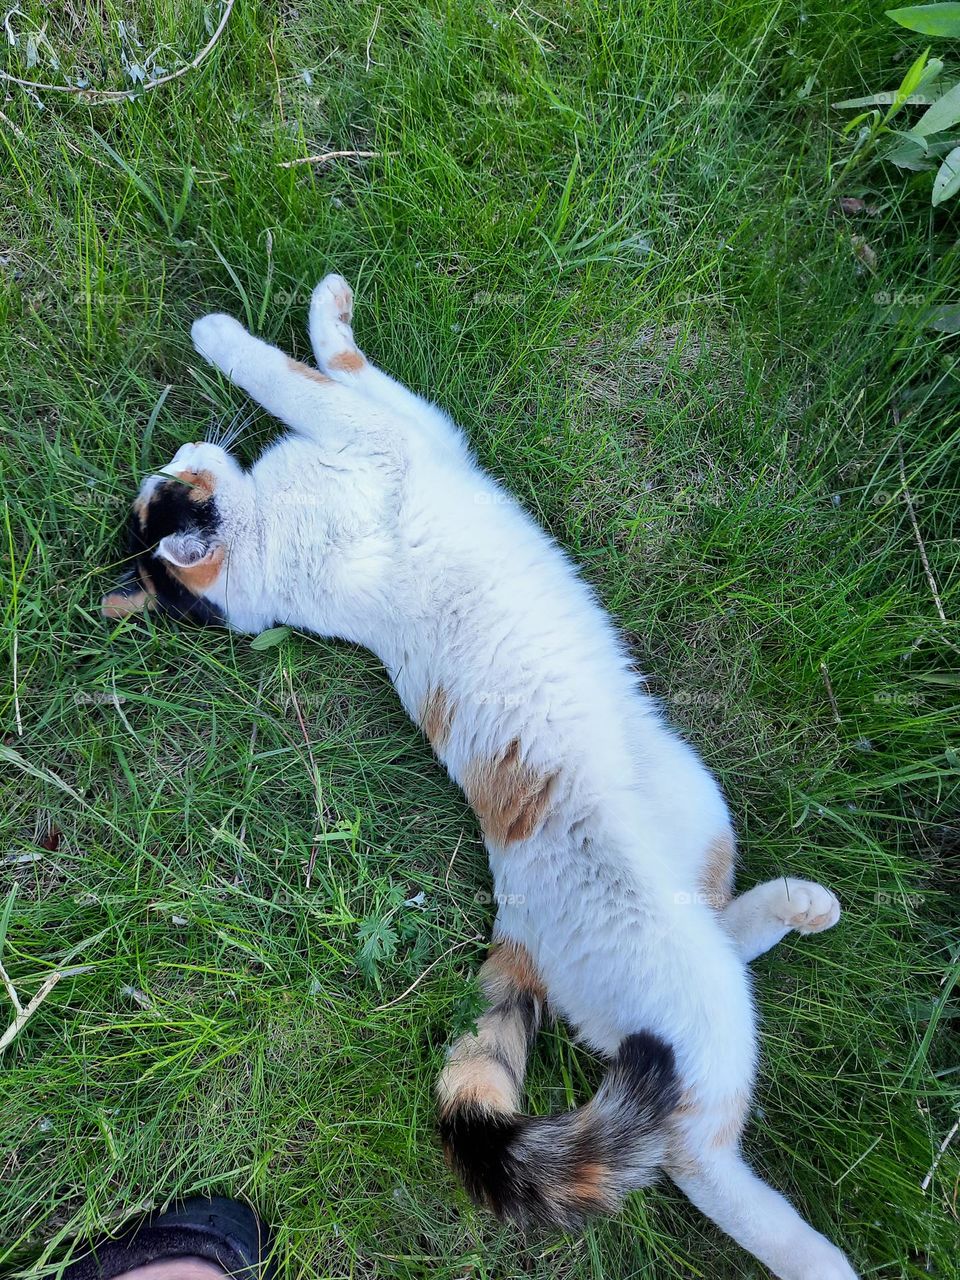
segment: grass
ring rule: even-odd
[[[722,780],[741,831],[743,885],[786,870],[830,883],[846,905],[842,925],[824,938],[787,941],[755,965],[765,1060],[747,1147],[756,1165],[854,1258],[863,1274],[885,1279],[955,1275],[959,1141],[921,1187],[958,1112],[957,1038],[958,676],[958,389],[956,344],[883,300],[900,292],[934,306],[956,301],[956,224],[919,189],[874,171],[865,189],[830,189],[844,145],[830,101],[875,89],[919,50],[867,4],[569,3],[300,3],[294,11],[238,0],[221,41],[200,68],[134,102],[103,104],[12,89],[2,107],[0,312],[3,628],[2,960],[25,1001],[58,965],[90,966],[58,984],[0,1060],[0,1271],[48,1276],[84,1238],[143,1206],[203,1188],[250,1197],[276,1228],[286,1276],[748,1278],[762,1271],[665,1185],[632,1198],[624,1214],[577,1237],[520,1238],[467,1205],[438,1153],[430,1091],[446,1044],[477,1010],[472,978],[493,918],[477,826],[366,653],[301,635],[259,651],[244,636],[187,632],[154,620],[104,625],[97,603],[115,577],[121,521],[141,475],[231,407],[188,346],[189,320],[223,307],[302,356],[308,289],[330,267],[357,285],[359,341],[388,370],[453,410],[484,460],[575,555],[629,636],[652,686]],[[197,0],[46,7],[30,0],[4,56],[13,73],[123,86],[118,19],[169,69],[186,62],[208,37]],[[600,1067],[558,1028],[544,1034],[532,1078],[531,1107],[545,1113],[590,1095]],[[42,21],[61,62],[25,72],[25,32]],[[838,214],[837,196],[863,194],[878,212],[854,223]],[[326,150],[376,151],[376,156],[283,166]],[[244,439],[248,458],[275,428],[261,416]],[[921,559],[918,531],[943,608],[942,620]],[[854,234],[876,252],[876,271],[864,267]]]

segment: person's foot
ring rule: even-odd
[[[273,1274],[268,1231],[247,1205],[220,1197],[193,1197],[167,1212],[144,1220],[113,1239],[104,1239],[94,1244],[89,1254],[70,1265],[63,1272],[62,1280],[221,1280],[227,1274],[234,1280],[270,1280]]]

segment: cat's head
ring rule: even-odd
[[[223,624],[224,581],[229,557],[230,501],[243,475],[238,463],[218,445],[206,442],[182,445],[170,463],[144,481],[130,511],[127,527],[126,576],[119,586],[104,597],[101,609],[105,617],[115,619],[146,609],[158,608],[178,618],[201,624]]]

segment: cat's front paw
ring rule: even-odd
[[[191,329],[191,336],[196,350],[207,360],[218,367],[229,376],[239,364],[243,345],[249,336],[241,324],[231,316],[216,313],[202,317],[194,322]]]
[[[357,374],[363,370],[367,362],[356,346],[352,330],[353,296],[350,286],[342,276],[330,273],[314,289],[311,301],[309,326],[311,341],[318,364],[323,371],[333,376],[339,373]]]
[[[780,900],[777,904],[775,914],[782,923],[804,934],[820,932],[830,928],[838,922],[841,912],[839,901],[833,893],[818,883],[788,878],[777,882],[781,890]]]
[[[351,287],[344,277],[336,273],[328,273],[315,288],[311,300],[311,312],[317,314],[318,320],[322,316],[331,322],[335,321],[348,326],[352,325],[353,311],[353,296]]]

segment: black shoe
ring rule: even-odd
[[[188,1199],[178,1206],[127,1229],[117,1238],[98,1241],[88,1255],[64,1269],[62,1280],[112,1280],[124,1272],[151,1262],[189,1257],[202,1259],[220,1267],[225,1274],[240,1280],[272,1280],[274,1270],[270,1257],[270,1242],[268,1230],[246,1204],[220,1197],[198,1197]]]

